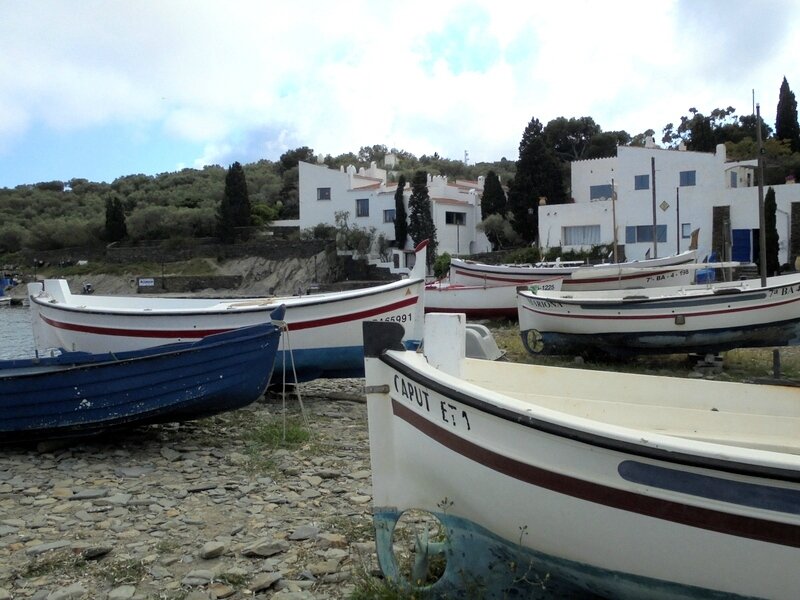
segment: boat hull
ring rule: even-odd
[[[393,320],[408,325],[409,336],[406,340],[410,347],[418,345],[421,335],[415,332],[415,323],[422,327],[424,281],[419,277],[354,291],[284,298],[224,299],[90,296],[72,295],[63,280],[47,280],[42,284],[29,284],[31,319],[37,346],[41,352],[53,347],[97,353],[142,349],[177,341],[193,341],[211,334],[260,323],[270,323],[270,312],[282,304],[286,306],[285,327],[275,363],[276,369],[286,367],[287,381],[305,381],[321,377],[350,377],[363,375],[363,345],[360,329],[363,320]]]
[[[268,323],[210,336],[195,343],[179,343],[143,350],[110,354],[67,353],[49,358],[0,361],[0,439],[5,442],[92,435],[114,429],[152,423],[180,421],[199,418],[243,407],[257,400],[268,386],[280,338],[280,329]]]
[[[769,285],[763,288],[757,280],[705,286],[636,291],[628,295],[610,292],[602,294],[555,294],[520,291],[518,297],[520,332],[527,350],[533,354],[576,354],[597,352],[623,356],[629,355],[685,352],[696,353],[715,353],[742,347],[761,347],[795,345],[800,343],[800,276],[769,277]]]
[[[510,399],[501,392],[475,385],[460,374],[446,374],[430,365],[435,360],[398,351],[369,349],[366,368],[370,441],[372,466],[374,507],[379,561],[385,575],[403,583],[391,540],[397,519],[409,510],[425,510],[441,521],[448,536],[442,553],[447,562],[440,578],[425,589],[449,597],[469,597],[477,589],[483,598],[534,597],[550,584],[565,585],[610,598],[701,598],[746,597],[793,598],[800,587],[800,484],[797,456],[768,460],[758,453],[737,453],[729,447],[642,433],[633,429],[610,427]],[[481,371],[486,382],[521,380],[520,365],[493,363]],[[732,388],[702,388],[696,392],[699,398],[715,396]],[[577,380],[574,370],[562,370],[567,382]],[[589,389],[603,388],[605,381],[586,381]],[[666,383],[640,384],[643,391]],[[529,374],[538,382],[546,371]]]
[[[512,284],[492,286],[461,285],[438,281],[425,286],[425,312],[465,313],[468,318],[506,318],[516,320],[518,313],[516,296],[518,285]],[[538,289],[556,291],[561,288],[562,278],[543,279],[534,284]]]
[[[693,280],[693,271],[684,266],[696,261],[696,252],[690,251],[674,256],[635,262],[615,264],[604,264],[595,266],[563,265],[556,263],[550,263],[546,266],[526,265],[491,265],[460,259],[451,259],[450,280],[453,284],[478,286],[515,285],[524,285],[535,284],[554,277],[563,277],[562,291],[583,291],[617,289],[634,289],[648,287],[661,287],[690,284]]]

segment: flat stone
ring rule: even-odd
[[[131,585],[123,585],[118,587],[111,590],[108,595],[108,600],[128,600],[132,598],[136,592],[135,586]]]
[[[43,543],[35,545],[26,549],[26,554],[30,556],[36,556],[52,550],[58,549],[70,546],[72,542],[65,540]]]
[[[213,541],[204,544],[200,551],[200,558],[205,559],[211,559],[216,558],[220,556],[224,553],[226,549],[226,545],[224,543]]]
[[[181,585],[192,586],[199,586],[206,585],[214,578],[214,574],[212,571],[203,569],[197,569],[189,572],[181,581]]]
[[[274,572],[272,573],[261,573],[257,575],[249,585],[248,587],[254,594],[265,590],[271,587],[282,578],[282,572]]]
[[[314,538],[319,535],[319,528],[311,525],[307,525],[296,528],[289,536],[289,540],[305,540]]]
[[[246,547],[242,551],[242,556],[251,556],[268,557],[287,551],[290,546],[285,540],[275,539],[261,539]]]

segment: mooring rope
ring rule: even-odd
[[[285,343],[285,349],[282,353],[282,391],[281,389],[283,420],[283,441],[286,442],[286,384],[286,355],[288,350],[294,381],[294,387],[301,411],[304,425],[309,428],[309,423],[300,392],[295,363],[289,333],[289,329],[285,320],[272,320],[272,323],[276,325],[281,331],[281,336]]]

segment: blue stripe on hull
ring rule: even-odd
[[[476,523],[447,513],[432,512],[444,524],[448,539],[445,545],[446,568],[440,580],[422,589],[422,597],[473,598],[520,598],[541,599],[548,598],[593,599],[599,596],[608,598],[638,600],[645,598],[679,598],[713,600],[745,597],[687,585],[607,570],[541,553],[500,537]],[[392,508],[376,508],[374,513],[378,559],[386,578],[411,588],[401,576],[392,548],[394,528],[402,513]],[[537,531],[520,531],[520,535],[529,543],[536,539]]]
[[[658,332],[582,334],[526,331],[521,332],[522,343],[531,354],[555,355],[600,352],[616,356],[626,356],[646,354],[695,353],[716,353],[744,347],[763,347],[800,345],[800,325],[796,321],[766,326],[753,326],[693,332]]]
[[[779,487],[744,482],[668,468],[627,459],[619,464],[618,472],[623,479],[639,484],[659,489],[663,489],[743,506],[792,514],[800,514],[800,491]]]

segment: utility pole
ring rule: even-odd
[[[681,227],[680,222],[680,202],[679,191],[680,187],[678,185],[676,188],[676,254],[680,254]]]
[[[614,181],[612,177],[611,184],[612,190],[611,194],[612,210],[613,243],[613,260],[616,265],[619,262],[618,257],[618,240],[617,235],[616,212],[615,203],[616,205],[616,191]]]
[[[657,243],[657,226],[656,199],[655,158],[651,156],[652,195],[652,217],[653,221],[652,225],[653,247],[653,258],[658,258]]]
[[[763,170],[763,151],[761,125],[760,104],[756,104],[757,126],[757,142],[758,154],[757,158],[758,174],[758,200],[759,222],[759,256],[761,280],[762,287],[766,287],[766,252],[765,219],[765,212],[763,186],[764,177]]]

